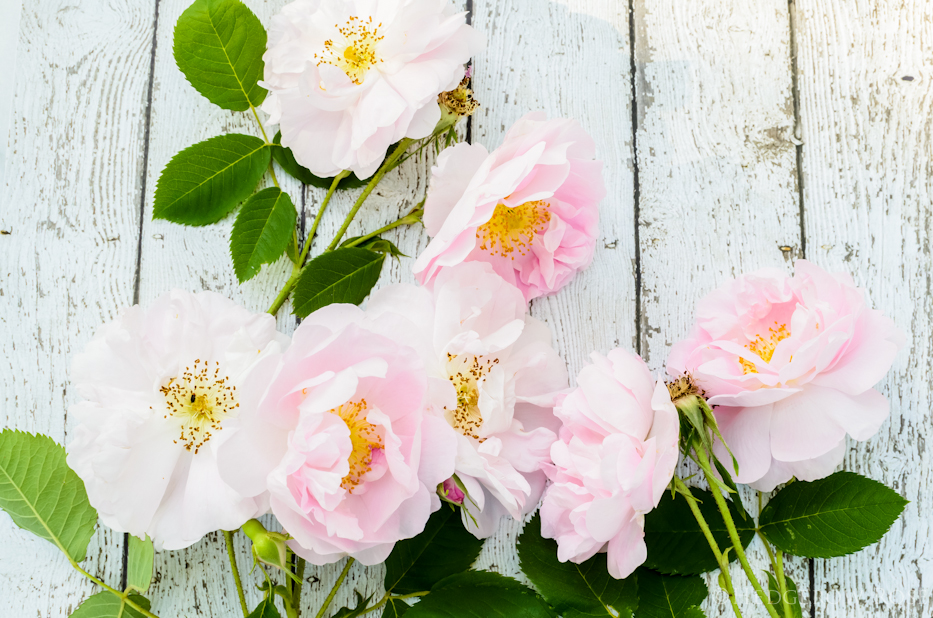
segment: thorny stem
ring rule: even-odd
[[[728,596],[734,612],[738,618],[742,617],[737,601],[728,567],[728,560],[725,559],[707,523],[700,510],[696,500],[693,496],[689,489],[678,476],[674,476],[673,480],[677,489],[685,498],[712,551],[720,567]]]
[[[725,500],[717,487],[707,454],[703,447],[693,449],[696,454],[697,462],[703,470],[713,490],[711,492],[724,521],[737,556],[749,580],[769,614],[773,618],[780,618],[770,603],[770,598],[763,590],[748,561],[741,541]]]
[[[122,602],[129,606],[147,618],[159,618],[158,616],[150,612],[133,601],[129,597],[130,590],[121,592],[113,588],[105,583],[82,568],[74,561],[69,558],[70,563],[76,570],[94,583],[120,598]]]
[[[350,171],[343,171],[334,178],[328,191],[323,200],[307,236],[301,252],[289,278],[267,312],[274,316],[282,306],[299,279],[306,259],[322,217],[340,181],[351,173]]]
[[[414,211],[385,226],[374,231],[364,236],[355,239],[342,246],[347,247],[352,247],[357,246],[373,238],[402,225],[408,225],[417,223],[421,221],[421,217],[424,200],[423,200]]]
[[[382,607],[391,599],[398,599],[398,600],[425,596],[430,593],[427,591],[423,591],[401,595],[393,595],[387,592],[378,603],[364,610],[359,613],[360,616],[377,610]]]
[[[348,559],[346,564],[330,592],[316,616],[316,618],[322,618],[331,603],[337,592],[347,575],[352,565],[356,561],[352,557]]]
[[[267,145],[272,145],[265,131],[262,123],[254,106],[250,103],[250,109],[261,133]]]
[[[793,618],[792,610],[787,592],[788,590],[783,568],[783,552],[780,550],[776,550],[775,559],[775,568],[779,590],[785,618]]]
[[[385,175],[392,168],[395,163],[405,152],[413,141],[411,138],[403,138],[396,149],[383,163],[366,186],[354,205],[351,209],[327,250],[330,251],[336,248],[357,213],[365,201]]]
[[[298,557],[296,576],[298,580],[297,582],[292,582],[293,587],[292,604],[296,612],[296,616],[300,614],[301,607],[300,604],[301,596],[304,580],[304,575],[306,566],[306,562],[304,558]]]
[[[246,601],[242,583],[236,561],[235,549],[233,543],[233,532],[224,530],[223,533],[232,574],[234,579],[240,604],[245,617],[249,615],[248,607]]]

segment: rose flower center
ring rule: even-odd
[[[371,17],[365,20],[355,16],[351,16],[343,27],[335,23],[338,34],[335,38],[326,40],[324,44],[325,48],[321,55],[315,54],[318,67],[322,64],[329,64],[343,70],[350,79],[356,84],[362,84],[369,70],[382,61],[377,55],[377,44],[384,38],[378,34],[381,23],[374,26]]]
[[[182,375],[169,380],[168,384],[160,388],[167,407],[164,418],[174,418],[179,424],[179,436],[174,442],[184,444],[186,450],[198,453],[200,448],[209,441],[215,432],[221,429],[220,422],[239,405],[235,394],[236,387],[229,383],[229,376],[221,375],[219,363],[215,362],[213,370],[207,361],[203,362],[199,359],[194,362],[194,368],[186,367]]]
[[[384,448],[383,438],[379,434],[376,426],[369,422],[366,417],[367,404],[364,398],[357,402],[348,402],[330,411],[342,419],[349,429],[352,449],[348,459],[349,465],[349,472],[343,479],[340,486],[352,494],[354,489],[359,485],[362,479],[372,468],[373,451]]]
[[[516,249],[522,256],[527,253],[535,235],[543,231],[551,220],[547,201],[538,200],[525,203],[512,208],[500,203],[496,207],[492,217],[484,224],[476,229],[476,238],[481,242],[480,249],[492,255],[515,258],[514,253]]]
[[[463,435],[483,442],[486,438],[480,438],[476,432],[482,427],[483,420],[479,405],[479,387],[492,367],[498,363],[499,359],[490,359],[482,360],[477,357],[462,358],[455,355],[448,354],[448,378],[455,388],[457,396],[457,407],[453,409],[445,408],[445,416],[450,424]]]
[[[769,328],[769,332],[767,338],[761,335],[757,335],[755,339],[747,344],[745,347],[752,352],[756,354],[765,362],[770,362],[778,343],[790,336],[790,333],[785,324],[778,325],[775,321],[776,328]],[[759,373],[753,362],[740,357],[739,361],[743,368],[743,374],[755,373]]]

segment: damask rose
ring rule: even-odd
[[[439,272],[432,290],[410,285],[389,286],[373,295],[366,311],[395,320],[399,334],[419,351],[429,375],[439,380],[441,388],[434,389],[432,412],[455,429],[456,437],[456,480],[447,481],[441,491],[447,499],[464,505],[463,522],[479,538],[491,535],[504,515],[520,518],[535,508],[547,480],[541,467],[549,461],[550,447],[556,437],[558,423],[551,411],[557,396],[567,385],[566,367],[553,348],[550,329],[527,314],[524,299],[518,290],[492,271],[491,265],[472,261]]]
[[[697,325],[689,338],[672,347],[667,370],[674,376],[688,371],[710,399],[723,437],[740,463],[736,480],[766,492],[794,477],[809,481],[828,476],[843,460],[846,433],[860,442],[873,436],[890,413],[887,399],[872,387],[887,373],[905,337],[889,318],[869,306],[865,293],[845,274],[830,274],[806,260],[798,260],[793,278],[774,268],[762,270],[731,280],[699,302],[697,309]],[[718,455],[726,462],[728,457],[720,444]]]
[[[598,229],[598,205],[606,193],[602,177],[602,164],[594,160],[595,150],[594,142],[576,121],[563,119],[547,120],[542,113],[531,113],[522,118],[510,129],[502,145],[490,154],[483,146],[463,143],[442,151],[434,168],[425,204],[423,221],[432,240],[415,264],[415,272],[422,283],[430,284],[442,269],[464,262],[485,261],[505,280],[519,288],[526,300],[556,292],[592,261]]]
[[[609,572],[615,578],[625,578],[646,560],[647,552],[644,537],[644,515],[656,507],[673,476],[679,455],[679,423],[676,409],[663,382],[654,380],[641,357],[621,349],[614,349],[606,357],[594,352],[592,364],[582,368],[577,380],[578,387],[565,396],[555,409],[555,413],[562,422],[558,441],[551,447],[552,466],[546,468],[552,484],[548,486],[541,508],[542,536],[558,541],[558,560],[582,563],[599,552],[606,552]]]
[[[68,464],[83,479],[91,502],[103,522],[114,530],[144,538],[148,534],[158,549],[180,549],[195,543],[205,534],[218,529],[235,530],[246,521],[267,512],[268,504],[264,496],[246,496],[228,487],[220,478],[216,450],[230,420],[254,411],[274,369],[277,354],[289,340],[275,331],[275,319],[267,314],[256,315],[214,292],[191,293],[175,290],[158,298],[148,310],[135,305],[104,326],[73,361],[71,378],[84,400],[71,407],[68,414],[77,421],[72,442],[68,446]]]
[[[343,170],[352,170],[361,179],[370,177],[382,162],[390,145],[406,137],[416,139],[430,136],[441,117],[438,95],[456,88],[464,76],[466,62],[485,47],[485,37],[466,24],[466,13],[457,13],[447,0],[298,0],[287,5],[271,20],[263,85],[270,91],[263,105],[272,123],[280,126],[282,144],[292,150],[297,161],[318,176],[333,177]]]
[[[430,514],[441,506],[435,488],[453,473],[456,444],[453,430],[442,420],[425,413],[429,382],[423,363],[414,349],[395,340],[391,321],[373,320],[355,305],[333,304],[311,314],[298,327],[260,406],[239,417],[219,452],[223,478],[245,496],[269,496],[272,512],[293,538],[290,545],[296,553],[315,564],[326,564],[350,555],[366,565],[384,561],[397,541],[420,534]]]

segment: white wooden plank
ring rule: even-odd
[[[870,299],[908,333],[908,343],[879,389],[891,400],[891,417],[871,441],[851,444],[844,466],[888,484],[912,502],[881,543],[846,558],[815,561],[815,598],[818,617],[912,617],[933,615],[933,528],[929,512],[933,496],[933,450],[930,439],[933,416],[931,409],[931,325],[930,274],[933,263],[930,252],[933,160],[933,4],[919,0],[890,3],[854,3],[829,0],[798,1],[795,15],[802,125],[805,220],[807,257],[829,269],[849,272],[869,290]]]
[[[45,0],[24,3],[18,29],[15,73],[11,74],[12,115],[5,141],[6,169],[0,217],[0,228],[11,233],[0,236],[0,356],[4,368],[0,373],[0,425],[49,434],[60,443],[68,439],[67,407],[76,400],[67,378],[71,357],[87,343],[101,322],[114,318],[121,308],[132,303],[136,264],[144,124],[152,38],[154,2],[81,0],[67,3]],[[0,616],[65,616],[96,588],[73,570],[53,545],[15,527],[6,514],[0,514],[0,581]],[[94,536],[84,567],[116,586],[121,580],[123,535],[101,530]]]
[[[634,5],[639,189],[642,301],[641,333],[645,358],[653,368],[663,368],[670,345],[687,335],[692,328],[696,301],[732,276],[765,266],[786,266],[800,247],[793,104],[788,11],[785,0],[754,2],[711,0],[637,0]],[[738,563],[730,570],[743,612],[748,616],[766,615]],[[704,606],[709,616],[733,615],[727,598],[714,577],[707,577],[711,595]],[[808,599],[809,571],[807,561],[792,558],[788,574],[796,583],[804,599]],[[749,559],[758,574],[770,564],[758,539],[748,548]],[[754,514],[757,501],[747,490],[746,503]]]
[[[255,311],[266,311],[292,269],[286,258],[264,268],[257,277],[241,286],[235,277],[228,249],[233,215],[216,225],[204,227],[186,227],[152,219],[152,201],[159,174],[174,154],[185,147],[218,134],[235,132],[261,136],[250,113],[229,112],[213,105],[194,90],[177,67],[173,54],[173,33],[178,17],[191,4],[190,0],[160,0],[159,6],[150,129],[148,168],[146,172],[146,203],[143,217],[139,298],[144,306],[165,292],[176,287],[192,291],[211,290],[222,294]],[[234,583],[229,569],[223,537],[213,533],[187,550],[156,553],[155,570],[162,575],[155,581],[150,593],[154,611],[162,616],[206,615],[235,616],[241,613]],[[246,538],[241,533],[237,538],[239,563],[244,574],[248,602],[252,608],[263,598],[254,585],[261,582],[257,571],[251,576],[245,575],[252,563]],[[250,0],[247,4],[264,24],[287,2]],[[302,188],[299,183],[280,173],[279,180],[298,208],[303,204]],[[288,306],[280,312],[279,329],[290,333],[296,325]]]
[[[631,130],[631,102],[628,11],[624,3],[607,0],[564,0],[556,4],[533,0],[474,0],[474,25],[488,36],[488,49],[476,59],[473,87],[482,106],[473,119],[473,139],[491,150],[498,146],[510,126],[528,111],[543,110],[551,117],[575,117],[596,140],[598,158],[605,162],[604,175],[609,195],[600,206],[600,235],[592,266],[556,295],[532,302],[532,314],[546,321],[554,333],[558,351],[568,363],[573,376],[596,350],[604,352],[620,345],[632,350],[635,345],[634,211]],[[477,566],[521,578],[514,543],[521,524],[504,522],[498,533],[487,542]]]

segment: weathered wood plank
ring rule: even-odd
[[[784,0],[759,2],[719,1],[638,0],[634,3],[640,246],[642,311],[640,330],[643,354],[651,367],[662,369],[670,346],[692,329],[696,301],[732,276],[764,266],[790,267],[790,260],[800,249],[793,104],[788,9]],[[743,612],[749,616],[765,615],[756,595],[738,564],[731,571]],[[728,600],[713,577],[707,577],[711,595],[704,607],[710,616],[733,615]],[[808,562],[794,559],[788,571],[805,599],[809,594]],[[763,547],[756,538],[748,553],[757,573],[770,567]],[[745,491],[746,503],[755,514],[753,492]]]
[[[155,61],[145,205],[143,216],[139,300],[144,306],[174,287],[194,291],[211,290],[222,294],[255,311],[265,311],[290,272],[291,266],[286,257],[265,268],[252,280],[240,286],[234,274],[228,246],[234,215],[217,224],[205,227],[186,227],[152,219],[152,202],[159,174],[174,154],[185,147],[218,134],[234,132],[262,136],[250,113],[229,112],[214,106],[194,90],[177,67],[173,54],[173,33],[178,17],[191,4],[190,0],[160,0]],[[241,613],[233,580],[230,574],[223,537],[213,533],[187,550],[156,553],[155,570],[162,576],[155,581],[151,593],[154,609],[162,616],[184,615],[235,616]],[[282,0],[261,2],[257,0],[247,3],[265,25],[286,2]],[[244,578],[247,598],[252,608],[263,598],[254,585],[262,582],[258,571]],[[303,201],[301,184],[280,173],[279,180],[300,210]],[[239,562],[244,574],[252,563],[247,539],[241,533],[237,538]],[[287,305],[280,313],[279,330],[291,333],[296,323]]]
[[[136,265],[144,127],[153,27],[154,1],[41,1],[23,3],[18,32],[15,74],[10,77],[12,108],[8,135],[4,134],[6,152],[0,228],[10,234],[0,235],[0,359],[0,426],[50,434],[56,441],[67,442],[70,425],[65,411],[77,398],[69,386],[69,367],[73,354],[83,348],[101,322],[114,318],[122,307],[132,304]],[[0,514],[0,578],[3,582],[0,604],[1,616],[65,616],[95,590],[51,544],[15,527],[6,514]],[[101,529],[94,537],[84,567],[115,586],[121,579],[123,535]]]
[[[541,109],[551,117],[575,117],[596,140],[598,158],[603,161],[608,194],[600,209],[601,234],[592,266],[556,295],[532,302],[532,313],[550,324],[559,353],[569,364],[572,376],[582,367],[595,349],[604,353],[617,346],[635,348],[635,260],[630,71],[628,10],[624,3],[595,0],[566,0],[552,4],[535,0],[474,0],[474,25],[488,36],[488,50],[477,58],[474,79],[475,94],[482,106],[473,119],[473,141],[494,150],[510,126],[525,113]],[[520,576],[515,551],[515,539],[522,526],[517,523],[504,523],[497,534],[486,543],[478,565],[512,576]]]
[[[933,530],[929,511],[933,495],[933,451],[929,438],[933,420],[931,409],[931,274],[933,263],[930,250],[933,162],[933,6],[920,0],[891,3],[853,3],[830,0],[798,0],[795,15],[803,162],[806,245],[808,258],[829,269],[849,272],[868,289],[871,300],[908,333],[908,343],[880,388],[891,401],[891,417],[874,438],[863,444],[851,443],[844,467],[886,483],[912,502],[881,543],[846,558],[815,561],[816,617],[913,617],[933,614]]]

